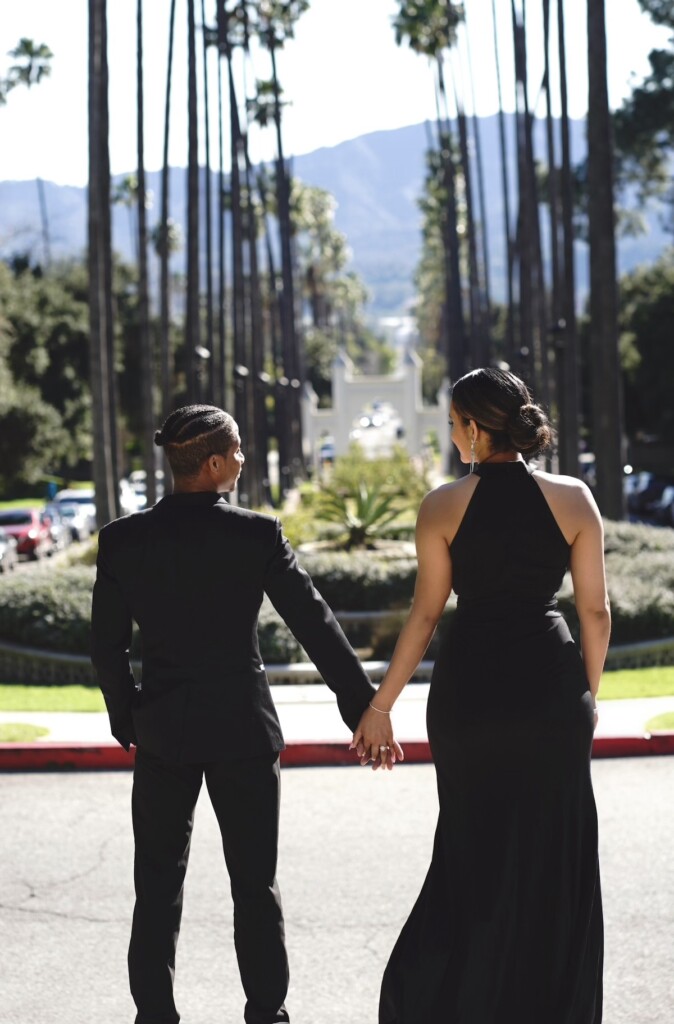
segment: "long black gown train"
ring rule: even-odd
[[[484,464],[475,469],[480,478],[450,550],[458,606],[434,667],[427,712],[428,733],[437,773],[440,809],[432,860],[422,891],[392,953],[382,981],[379,1024],[600,1024],[602,1017],[603,928],[597,847],[597,819],[590,774],[590,756],[593,731],[592,699],[580,655],[554,599],[568,564],[570,551],[543,494],[524,462]]]

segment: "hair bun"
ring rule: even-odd
[[[532,403],[524,403],[512,414],[508,421],[508,435],[514,449],[526,456],[533,457],[548,449],[552,442],[552,429],[544,411],[539,405]]]
[[[164,439],[162,430],[156,430],[154,434],[154,444],[159,447],[162,447],[164,444]]]

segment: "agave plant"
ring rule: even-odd
[[[343,526],[347,539],[345,545],[347,550],[368,545],[382,529],[390,523],[400,514],[399,495],[394,493],[386,493],[362,480],[355,488],[348,491],[329,486],[321,491],[317,513],[322,519]]]

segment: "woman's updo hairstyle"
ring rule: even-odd
[[[472,419],[491,436],[493,450],[497,452],[513,450],[519,452],[527,459],[536,457],[551,446],[553,439],[553,431],[545,412],[540,406],[532,402],[532,396],[523,381],[511,372],[489,367],[474,370],[458,380],[453,386],[452,397],[456,413],[462,416],[466,424]]]
[[[155,432],[154,443],[160,447],[164,447],[174,476],[183,477],[190,477],[198,475],[205,461],[213,454],[226,455],[238,439],[238,428],[233,418],[223,410],[215,406],[194,404],[177,409],[168,416],[161,429]]]

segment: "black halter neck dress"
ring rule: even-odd
[[[597,819],[590,774],[590,755],[593,732],[592,699],[580,654],[556,605],[556,596],[569,562],[570,549],[535,478],[523,461],[478,465],[478,483],[450,549],[458,605],[440,649],[431,683],[427,716],[428,732],[437,773],[440,810],[431,865],[420,895],[392,953],[382,985],[379,1024],[600,1024],[602,1017],[603,928],[597,847]]]

